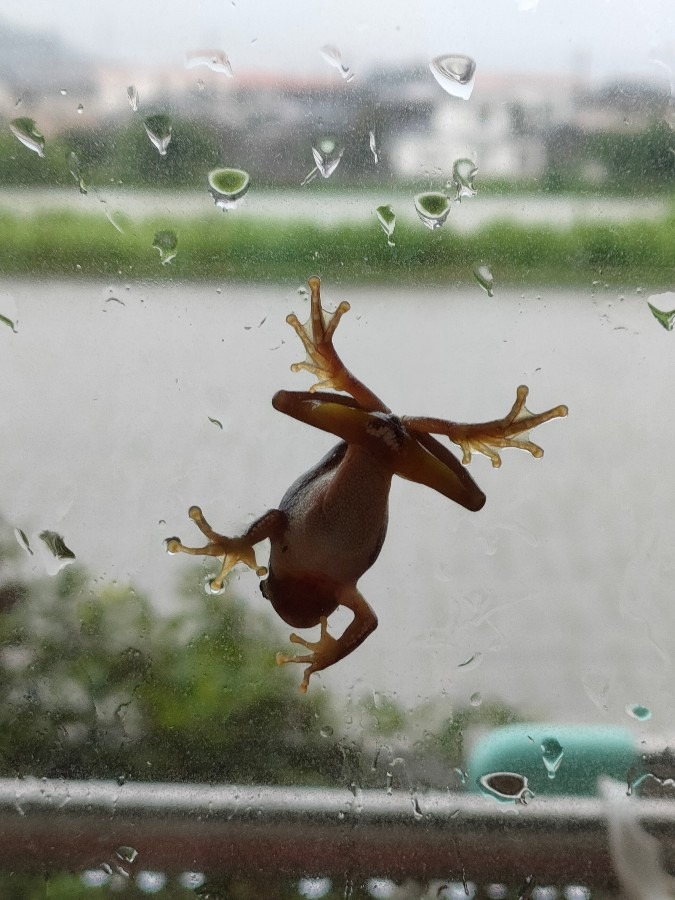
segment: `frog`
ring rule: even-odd
[[[185,546],[177,536],[166,539],[167,552],[221,558],[221,569],[210,581],[210,590],[221,593],[228,575],[239,563],[251,568],[261,580],[260,591],[279,617],[293,629],[320,628],[318,640],[309,640],[292,631],[289,641],[309,652],[297,654],[277,653],[277,664],[297,663],[305,666],[299,691],[307,693],[311,676],[331,667],[353,653],[377,628],[379,618],[357,587],[360,578],[376,563],[387,533],[390,486],[395,475],[430,488],[470,511],[480,511],[487,498],[466,468],[475,452],[488,457],[494,468],[501,465],[501,452],[509,447],[526,451],[536,458],[543,456],[543,448],[531,441],[529,431],[550,420],[568,415],[567,406],[559,405],[537,414],[526,409],[528,386],[518,386],[512,407],[503,418],[471,424],[426,416],[398,416],[345,366],[332,343],[338,324],[351,305],[343,300],[332,314],[322,306],[320,277],[314,276],[309,279],[310,319],[302,325],[294,312],[286,320],[301,340],[307,357],[291,366],[292,372],[308,371],[317,381],[306,391],[278,390],[272,398],[272,408],[303,423],[336,436],[340,441],[311,469],[298,477],[283,495],[278,507],[268,510],[238,536],[227,536],[214,531],[199,506],[191,506],[187,514],[209,542],[200,547]],[[341,606],[354,616],[338,638],[328,632],[328,618]],[[271,543],[268,566],[258,565],[255,546],[266,540]],[[458,446],[462,455],[461,462],[438,437]]]

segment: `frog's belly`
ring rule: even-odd
[[[288,524],[284,537],[273,545],[270,566],[279,577],[287,573],[296,576],[304,572],[320,574],[342,584],[356,581],[375,562],[386,536],[388,497],[391,478],[372,457],[362,451],[355,455],[351,447],[339,466],[322,473],[314,472],[312,478],[299,480],[282,501],[281,508],[287,514]]]

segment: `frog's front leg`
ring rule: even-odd
[[[355,586],[344,587],[338,597],[338,604],[346,607],[354,613],[354,619],[339,638],[334,638],[327,632],[327,618],[323,615],[320,620],[320,633],[319,640],[315,642],[306,640],[293,632],[290,636],[290,641],[305,647],[312,652],[298,656],[289,656],[278,652],[276,659],[278,665],[289,663],[307,663],[300,689],[303,694],[307,691],[311,675],[332,666],[355,650],[376,628],[378,623],[377,616]]]
[[[342,316],[351,306],[345,301],[339,304],[336,311],[331,315],[322,307],[320,293],[320,279],[315,276],[307,280],[311,293],[311,312],[308,320],[303,326],[293,312],[287,317],[287,321],[293,328],[300,338],[306,351],[306,360],[292,365],[290,370],[297,372],[304,369],[317,377],[317,383],[310,388],[311,392],[321,389],[328,388],[349,393],[363,409],[384,412],[389,411],[383,402],[348,370],[338,355],[333,345],[333,335]]]
[[[180,552],[192,555],[223,557],[222,567],[218,575],[211,580],[210,585],[212,591],[217,592],[222,589],[225,577],[237,563],[241,562],[254,570],[259,577],[264,577],[267,573],[267,568],[257,565],[254,546],[263,540],[278,537],[286,527],[287,517],[281,510],[274,509],[270,510],[254,522],[243,535],[236,537],[227,537],[214,531],[204,517],[199,506],[192,506],[188,514],[203,534],[210,540],[205,547],[193,548],[184,546],[178,537],[172,537],[166,540],[166,550],[172,554]]]
[[[511,447],[528,451],[536,458],[543,456],[543,449],[528,438],[530,430],[554,418],[567,416],[568,410],[565,405],[560,405],[539,414],[532,413],[524,406],[528,395],[528,386],[522,385],[517,388],[516,399],[509,413],[503,418],[482,423],[468,424],[429,417],[403,417],[402,421],[413,432],[444,435],[461,448],[463,455],[462,463],[466,466],[471,460],[473,452],[481,453],[490,459],[494,468],[501,465],[499,450]]]

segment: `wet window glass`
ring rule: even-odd
[[[675,293],[675,14],[668,0],[504,0],[500,3],[280,4],[268,0],[137,5],[132,0],[19,4],[0,0],[0,374],[2,393],[0,534],[0,895],[9,897],[394,898],[649,898],[673,896],[675,745],[673,576]]]

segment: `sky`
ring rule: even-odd
[[[95,4],[74,0],[0,0],[0,18],[21,27],[53,32],[73,47],[104,59],[183,65],[186,52],[201,48],[215,48],[227,52],[234,71],[274,70],[290,75],[340,74],[322,59],[318,49],[325,44],[335,44],[356,77],[375,65],[427,60],[444,53],[462,53],[475,57],[477,69],[569,73],[581,65],[587,75],[600,80],[619,74],[651,78],[668,86],[668,71],[654,62],[653,55],[675,63],[675,2],[668,0],[429,0],[287,0],[96,0]],[[519,8],[537,2],[533,10]],[[670,34],[671,47],[663,46]]]

